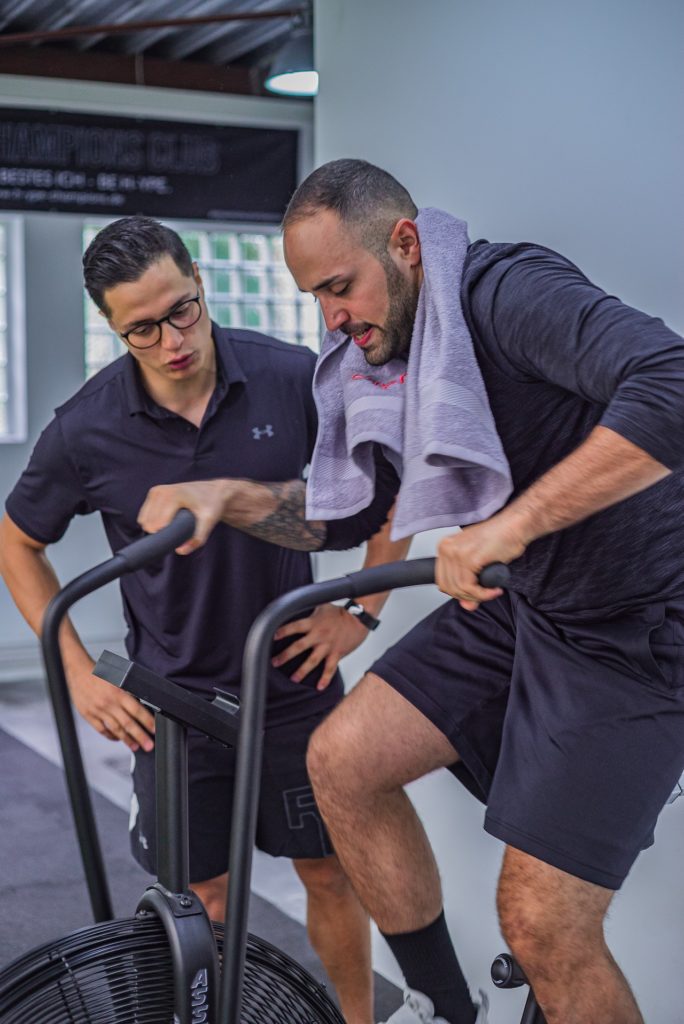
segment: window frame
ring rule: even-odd
[[[6,405],[8,425],[7,431],[0,434],[0,444],[13,444],[24,443],[28,440],[26,312],[25,261],[25,220],[23,214],[1,211],[0,222],[4,227],[6,234],[5,265],[7,322],[6,327],[7,349],[7,400]]]
[[[182,235],[195,232],[208,234],[248,234],[276,236],[280,234],[280,228],[278,224],[246,221],[230,221],[182,220],[170,218],[159,218],[163,224]],[[292,337],[289,330],[284,340],[310,348],[317,354],[320,348],[321,336],[320,313],[311,298],[311,307],[315,310],[318,324],[316,332],[316,348],[306,341],[313,333],[301,328],[300,314],[296,313],[300,329],[296,331],[300,338]],[[210,285],[209,276],[216,268],[211,265],[205,266],[198,260],[200,273],[204,275],[209,311],[222,326],[213,306],[223,301],[215,296]],[[87,353],[88,323],[87,308],[84,302],[84,367],[86,380],[106,364],[88,363]],[[118,218],[89,217],[83,221],[83,240],[85,244],[86,231],[94,227],[102,227]],[[238,325],[232,325],[227,329],[242,330],[252,330],[279,338],[278,329],[271,327]],[[294,293],[293,304],[297,307],[303,307],[309,297],[298,292],[293,281]],[[249,305],[247,294],[242,292],[233,302],[240,305]],[[255,293],[254,297],[258,305],[259,293]],[[273,300],[272,296],[261,301]]]

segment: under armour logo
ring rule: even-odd
[[[267,424],[264,428],[254,427],[252,429],[253,438],[256,440],[260,440],[262,436],[273,437],[275,433],[271,424]]]

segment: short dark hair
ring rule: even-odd
[[[102,228],[90,243],[83,257],[84,283],[90,296],[100,310],[109,316],[109,311],[104,300],[105,291],[119,284],[138,280],[149,267],[166,256],[170,256],[184,275],[189,276],[193,274],[192,258],[181,238],[176,232],[148,216],[136,215],[118,219]]]
[[[364,160],[346,158],[331,161],[314,170],[299,186],[290,200],[282,222],[283,229],[296,222],[308,218],[323,209],[330,209],[338,215],[341,221],[358,231],[363,245],[377,255],[384,256],[393,226],[403,217],[415,219],[418,210],[409,192],[388,172]]]

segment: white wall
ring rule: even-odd
[[[684,7],[676,0],[463,0],[318,0],[315,12],[317,59],[322,82],[315,110],[315,164],[345,155],[365,158],[386,167],[408,186],[418,204],[441,206],[469,221],[472,238],[536,241],[556,248],[577,262],[595,281],[630,303],[661,316],[677,329],[684,329],[683,244],[684,121],[682,117]],[[634,985],[648,1022],[684,1023],[684,977],[680,969],[684,899],[678,869],[684,842],[684,800],[663,813],[657,845],[642,858],[615,904],[609,925],[611,944]],[[489,961],[502,947],[494,915],[494,891],[501,851],[498,843],[479,830],[484,812],[446,773],[438,773],[411,788],[437,853],[445,887],[448,918],[472,986],[488,986]],[[438,600],[427,588],[393,595],[381,630],[349,662],[347,674],[358,675],[377,652]],[[510,1024],[519,1020],[522,992],[493,992],[493,1021]],[[396,967],[380,939],[376,946],[376,965],[397,979]],[[429,554],[435,539],[422,537],[411,555]],[[325,558],[320,572],[340,571],[344,560]]]
[[[4,501],[27,461],[38,434],[51,418],[53,410],[84,383],[84,346],[83,291],[81,269],[83,219],[79,215],[34,213],[24,217],[27,318],[28,442],[0,445],[0,502]],[[306,172],[312,161],[312,111],[306,104],[261,98],[0,75],[0,106],[77,111],[90,114],[132,116],[250,126],[300,129],[299,166]],[[42,673],[36,640],[15,608],[5,587],[0,585],[0,680],[32,677]],[[98,516],[72,522],[64,541],[49,550],[49,555],[64,582],[109,555]],[[122,638],[124,630],[117,585],[112,585],[75,607],[73,618],[94,654]]]

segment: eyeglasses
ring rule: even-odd
[[[170,314],[158,320],[141,323],[127,332],[119,335],[123,340],[132,347],[138,349],[146,349],[154,346],[161,341],[163,324],[168,323],[172,326],[181,330],[189,328],[198,322],[202,314],[200,295],[199,290],[196,296],[177,305]]]

